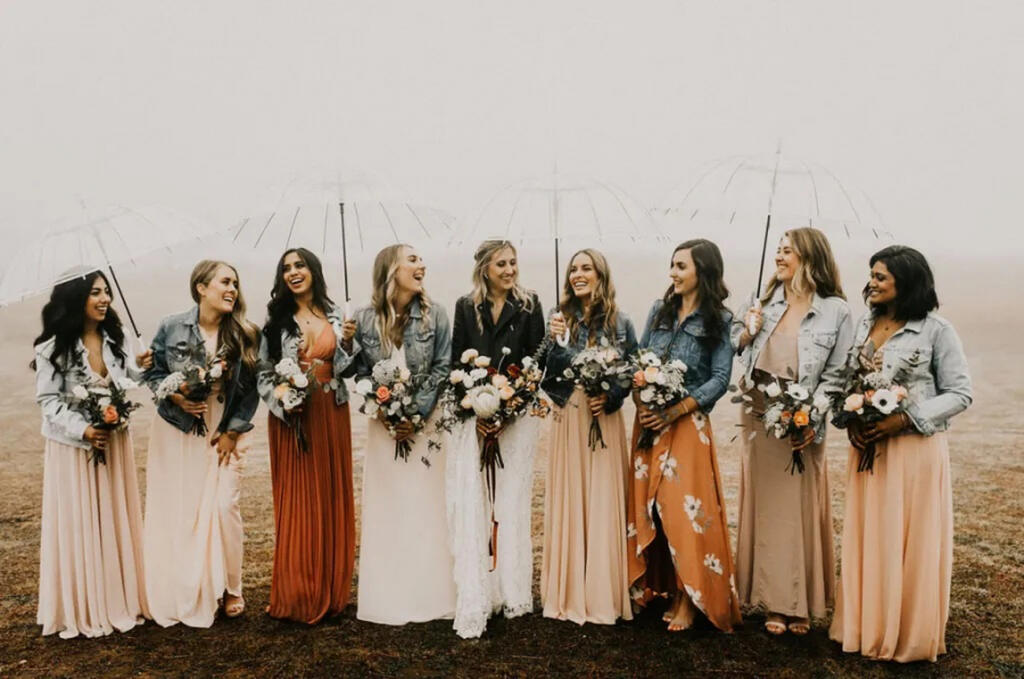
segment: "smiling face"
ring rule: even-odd
[[[897,291],[895,279],[889,271],[886,265],[883,261],[879,260],[872,267],[868,284],[868,295],[867,302],[872,305],[884,305],[893,302],[897,296]]]
[[[110,290],[106,282],[102,276],[96,275],[92,280],[84,311],[87,320],[98,324],[105,320],[112,299]]]
[[[673,255],[670,267],[670,277],[673,287],[673,293],[684,296],[690,294],[696,290],[699,282],[697,270],[692,257],[691,249],[679,249]]]
[[[579,253],[573,259],[570,264],[568,276],[569,283],[576,297],[585,302],[591,298],[597,287],[599,279],[592,257],[585,253]]]
[[[426,266],[424,261],[413,247],[403,246],[398,255],[398,264],[394,280],[399,291],[418,294],[423,292],[423,280],[425,276]]]
[[[801,259],[799,255],[792,245],[788,236],[783,236],[776,252],[775,261],[777,269],[776,274],[777,279],[784,283],[792,281],[800,264]]]
[[[511,247],[505,247],[493,254],[487,266],[485,276],[490,290],[496,292],[507,292],[513,289],[517,282],[518,268],[516,253]]]
[[[231,267],[221,264],[216,269],[210,281],[206,284],[198,283],[196,287],[199,297],[199,305],[225,315],[232,312],[238,297],[238,280],[237,275]]]
[[[282,263],[281,275],[290,292],[296,297],[301,296],[307,293],[312,289],[313,281],[313,276],[305,261],[300,256],[297,252],[289,252]]]

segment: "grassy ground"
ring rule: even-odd
[[[35,624],[41,472],[38,412],[33,403],[31,376],[21,364],[0,368],[0,420],[4,439],[0,449],[0,674],[14,676],[91,676],[95,675],[286,676],[333,674],[344,676],[536,676],[546,674],[601,676],[676,676],[682,674],[721,676],[1024,676],[1024,429],[1018,407],[1024,397],[1024,357],[1015,340],[1021,327],[1006,329],[1004,321],[965,309],[955,317],[967,347],[977,390],[974,407],[957,419],[951,436],[956,531],[951,614],[947,631],[948,653],[937,662],[898,666],[843,654],[820,622],[806,639],[769,637],[761,628],[762,615],[751,611],[742,629],[725,636],[705,625],[681,634],[669,635],[655,610],[634,622],[605,627],[557,622],[534,615],[512,620],[494,619],[482,640],[460,641],[446,621],[392,628],[355,621],[353,605],[337,618],[312,628],[268,619],[262,612],[268,599],[273,540],[270,484],[266,449],[257,443],[245,470],[242,507],[247,530],[244,579],[248,610],[239,620],[219,620],[211,629],[161,628],[153,624],[98,640],[43,638]],[[730,518],[735,529],[739,443],[730,441],[735,412],[724,406],[714,414]],[[839,436],[832,435],[828,453],[837,535],[843,518],[844,451]],[[542,446],[538,456],[534,503],[536,566],[539,560],[544,451]],[[145,479],[146,423],[153,410],[148,407],[137,419],[136,446],[141,482]],[[355,437],[358,473],[365,428],[357,415]],[[265,441],[265,413],[259,413],[256,441]]]

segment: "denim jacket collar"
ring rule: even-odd
[[[412,300],[409,305],[408,310],[408,314],[410,318],[422,319],[422,312],[420,300],[420,296],[415,296]]]
[[[784,285],[778,285],[773,292],[772,296],[768,302],[767,306],[772,306],[778,304],[786,304]],[[818,315],[821,311],[821,303],[822,299],[816,292],[812,292],[808,314],[813,313]]]

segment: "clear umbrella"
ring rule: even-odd
[[[441,210],[409,201],[402,193],[386,182],[365,176],[342,180],[302,177],[294,179],[274,193],[268,203],[232,228],[232,243],[278,253],[293,247],[304,247],[325,257],[338,256],[342,261],[346,309],[351,298],[348,277],[349,254],[374,252],[392,243],[448,242],[455,233],[455,219]]]
[[[85,216],[61,220],[41,229],[40,235],[27,241],[9,258],[0,283],[0,306],[6,306],[48,291],[55,285],[80,276],[85,272],[100,269],[108,271],[121,299],[137,339],[141,337],[115,270],[125,265],[134,264],[143,256],[162,250],[172,254],[179,247],[198,241],[210,233],[209,229],[185,216],[165,208],[135,208],[116,206],[98,212],[96,217]]]

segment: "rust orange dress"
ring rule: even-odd
[[[299,352],[300,364],[305,370],[315,358],[322,361],[316,368],[317,381],[301,415],[309,444],[307,452],[299,449],[293,429],[274,415],[270,414],[268,431],[276,540],[268,612],[270,616],[313,624],[324,618],[341,612],[348,602],[355,560],[355,530],[350,413],[348,404],[336,405],[334,391],[324,391],[320,384],[330,382],[336,338],[331,326],[327,323],[310,349]]]
[[[642,427],[636,419],[633,429],[633,476],[629,485],[629,522],[627,529],[630,595],[638,605],[645,605],[656,596],[671,596],[684,591],[689,602],[720,630],[730,632],[741,620],[721,480],[709,418],[699,411],[679,418],[646,450],[637,449],[637,443]]]

